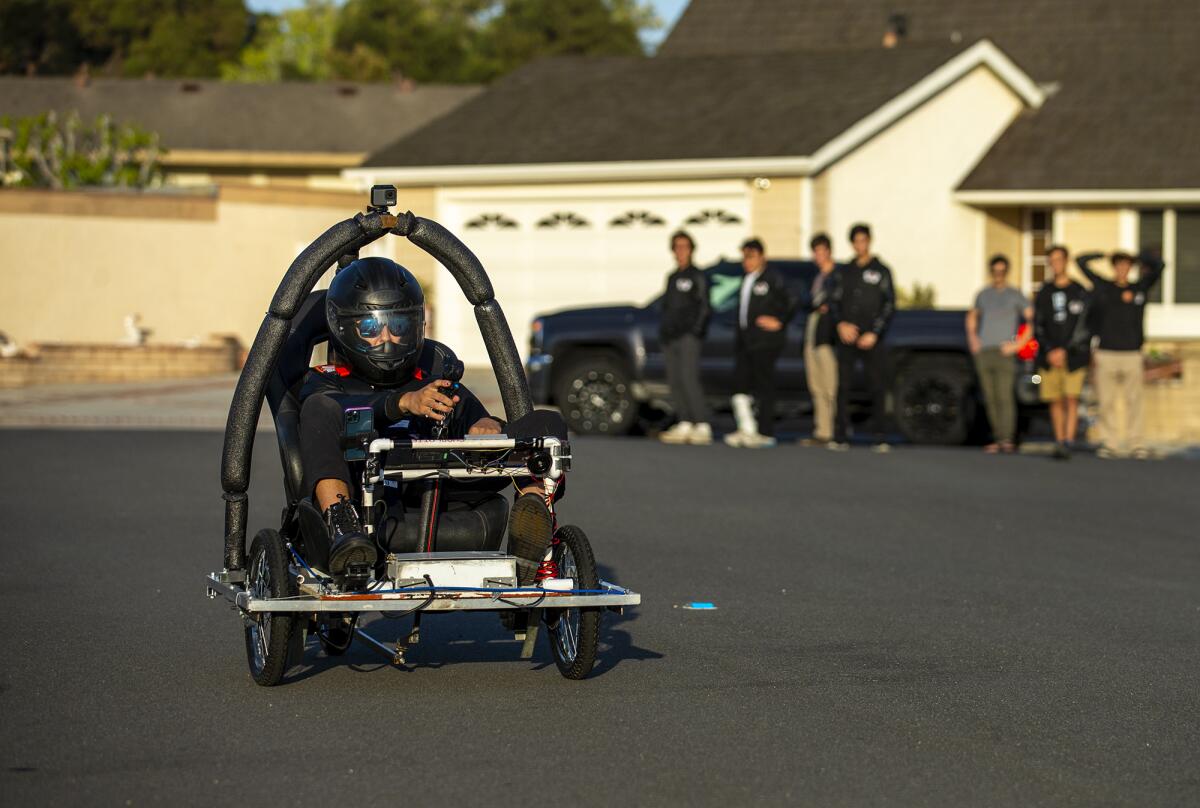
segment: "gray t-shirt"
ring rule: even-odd
[[[1018,328],[1024,317],[1024,311],[1029,307],[1029,303],[1019,291],[1011,287],[999,289],[989,285],[977,295],[973,308],[979,312],[978,334],[982,348],[997,348],[1006,342],[1014,339]]]

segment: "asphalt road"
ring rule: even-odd
[[[0,803],[7,805],[245,804],[684,805],[1196,805],[1200,795],[1200,465],[1186,461],[1108,463],[1084,456],[1062,465],[1040,457],[987,457],[970,450],[900,450],[888,456],[783,448],[768,453],[664,446],[643,440],[579,440],[564,518],[587,528],[610,577],[643,593],[644,605],[604,624],[602,662],[587,682],[562,680],[545,645],[526,663],[491,615],[429,618],[408,670],[390,668],[364,647],[331,661],[310,647],[304,665],[283,687],[260,689],[247,676],[239,619],[227,606],[204,599],[202,575],[220,565],[222,520],[217,473],[221,436],[213,432],[0,431],[0,603],[6,623],[0,697]],[[260,442],[252,490],[252,527],[274,525],[282,499],[276,450]],[[676,608],[693,599],[715,602],[715,612]],[[393,639],[406,622],[376,626]]]

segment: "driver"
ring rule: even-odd
[[[369,257],[354,260],[336,275],[326,296],[326,317],[331,337],[330,363],[308,371],[300,393],[300,445],[305,489],[323,514],[330,534],[329,573],[340,576],[352,562],[376,563],[376,544],[364,532],[352,499],[352,477],[342,443],[344,411],[350,407],[372,407],[376,428],[409,420],[409,432],[426,432],[452,415],[472,435],[500,434],[503,426],[464,386],[453,393],[449,379],[429,379],[429,369],[420,365],[424,340],[424,296],[419,283],[406,268],[387,258]],[[533,584],[537,566],[552,542],[553,520],[538,485],[527,485],[512,507],[509,525],[509,551],[518,558],[518,575],[521,586]]]

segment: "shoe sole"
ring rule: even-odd
[[[523,585],[533,584],[536,571],[553,539],[553,519],[543,502],[528,494],[518,499],[511,511],[508,533],[510,553],[518,558],[518,580]]]
[[[330,573],[334,575],[344,574],[346,568],[350,563],[365,562],[370,566],[374,566],[377,560],[377,554],[373,546],[359,542],[340,546],[332,552],[329,561]]]

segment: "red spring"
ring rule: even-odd
[[[534,580],[538,582],[545,580],[559,577],[559,571],[558,564],[553,559],[556,554],[552,550],[549,560],[544,560],[540,563]],[[552,549],[560,543],[557,537],[552,540]]]

